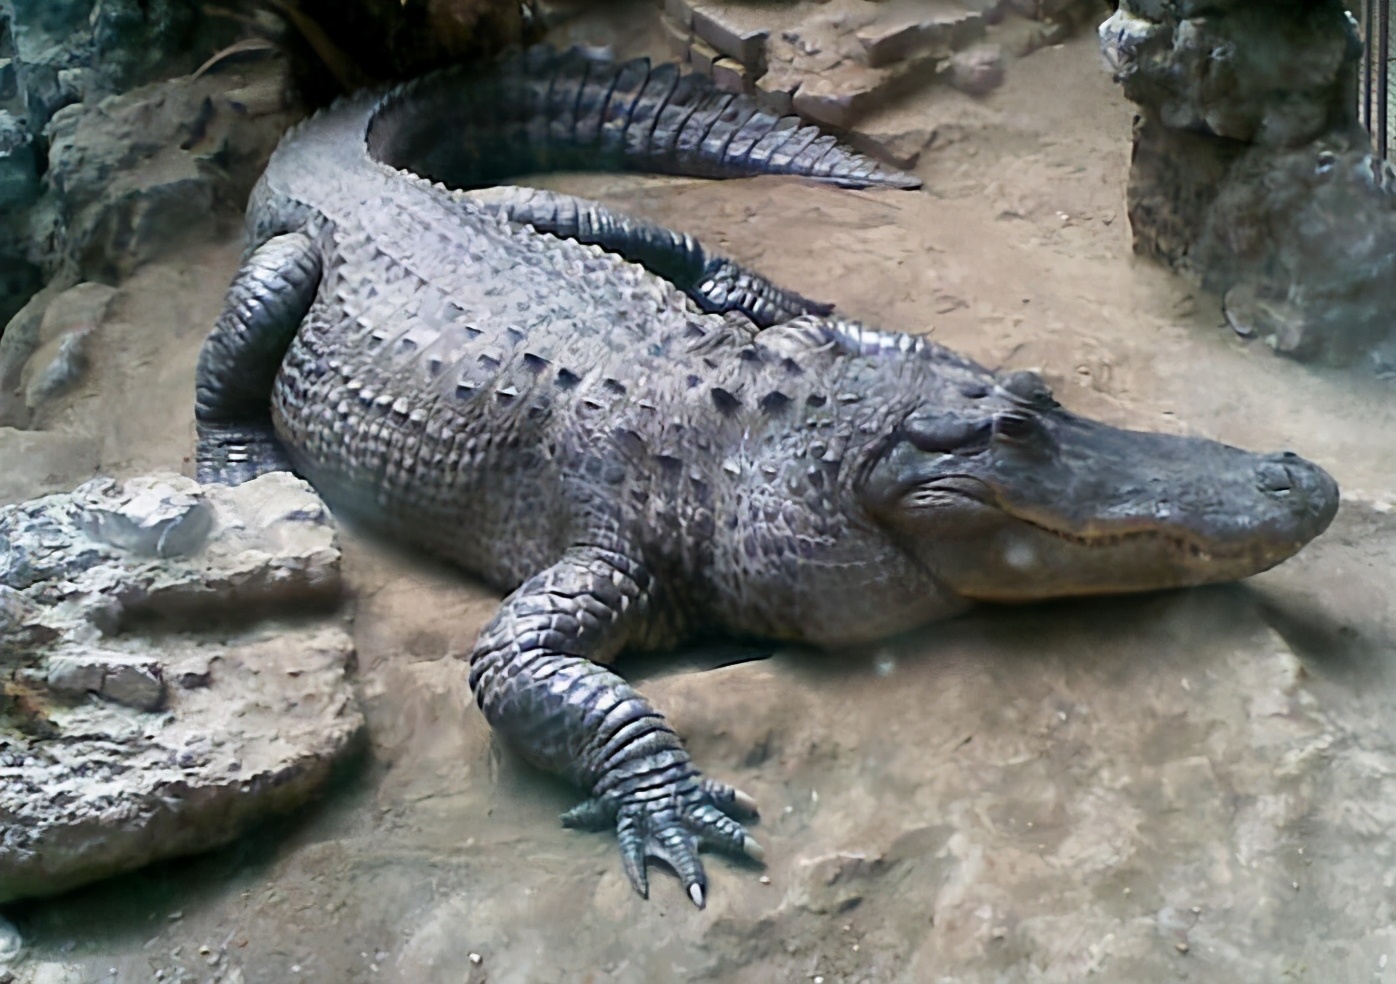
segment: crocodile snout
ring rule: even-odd
[[[1339,502],[1339,490],[1336,482],[1325,470],[1293,453],[1287,451],[1265,457],[1257,467],[1256,480],[1258,489],[1269,497],[1287,506],[1293,515],[1304,521],[1305,531],[1311,537],[1325,529],[1336,513]]]

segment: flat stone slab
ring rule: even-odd
[[[75,490],[0,509],[0,901],[55,893],[160,859],[202,851],[231,841],[257,819],[298,806],[314,793],[362,731],[363,720],[345,676],[353,660],[352,640],[332,612],[341,597],[340,554],[330,517],[309,486],[287,473],[274,473],[237,488],[207,487],[175,474],[89,482]],[[293,624],[261,621],[292,610],[302,613]],[[319,610],[327,617],[307,620],[302,614]]]

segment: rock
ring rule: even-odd
[[[352,643],[337,620],[299,620],[268,633],[256,622],[279,611],[329,611],[339,600],[339,555],[329,517],[310,488],[287,473],[274,473],[237,488],[207,488],[174,475],[92,482],[72,492],[0,508],[0,678],[6,682],[0,713],[13,726],[0,733],[0,901],[57,892],[159,859],[200,851],[229,841],[266,814],[292,809],[312,795],[359,736],[363,722],[345,678],[353,656]],[[158,642],[145,635],[147,625],[159,626]]]
[[[39,286],[37,271],[26,259],[24,245],[27,238],[24,218],[27,209],[40,193],[39,162],[32,133],[11,113],[0,106],[0,327],[12,317]],[[12,68],[7,70],[8,60],[0,60],[0,103],[6,102],[7,79],[13,80]]]
[[[88,367],[88,349],[92,336],[104,321],[116,290],[104,284],[81,283],[64,291],[59,283],[35,298],[20,316],[15,317],[0,340],[0,424],[29,425],[34,413],[43,403],[64,392],[79,380]]]
[[[87,340],[106,317],[106,312],[116,291],[103,283],[82,283],[67,290],[59,282],[35,296],[10,322],[0,340],[0,425],[28,426],[31,411],[38,403],[57,395],[78,378],[87,367]],[[34,357],[43,347],[48,351]],[[31,363],[43,368],[31,370]]]
[[[163,702],[165,690],[160,664],[153,660],[108,653],[89,653],[81,655],[60,655],[49,658],[45,683],[53,693],[71,698],[91,693],[125,706],[147,711],[157,710]]]
[[[868,25],[857,29],[856,36],[862,46],[865,63],[873,67],[887,66],[914,56],[930,54],[941,59],[983,37],[988,20],[985,12],[966,8],[954,3],[924,3],[920,4],[887,4]]]
[[[203,547],[212,525],[212,516],[199,483],[183,477],[132,478],[124,482],[89,483],[77,522],[90,537],[140,556],[179,557],[191,555]]]
[[[25,249],[26,234],[16,230],[15,214],[7,216],[0,214],[0,240],[6,244],[0,246],[0,336],[3,336],[4,326],[43,285],[44,279],[41,269],[18,251]]]
[[[0,917],[0,970],[16,962],[23,952],[23,939],[17,928],[7,919]]]
[[[728,3],[705,2],[694,0],[686,5],[691,8],[691,28],[694,33],[721,53],[748,67],[755,76],[765,72],[766,42],[772,30],[777,29],[790,19],[781,8],[754,7]]]
[[[750,87],[751,73],[749,69],[732,58],[721,57],[712,64],[711,72],[714,82],[719,89],[730,92],[739,93],[747,91]]]
[[[32,496],[71,487],[97,470],[99,459],[99,442],[90,436],[53,431],[32,431],[0,426],[0,461],[5,463],[0,470],[0,505],[17,502]]]
[[[0,109],[0,212],[27,207],[38,196],[40,188],[38,162],[33,144],[33,137],[20,121],[7,111]]]
[[[899,168],[908,169],[914,167],[922,154],[937,138],[938,128],[925,111],[909,111],[895,106],[872,112],[858,123],[857,130],[849,135],[850,142],[857,149]]]
[[[37,346],[23,375],[27,380],[23,399],[31,423],[45,404],[67,392],[82,379],[90,367],[90,350],[95,336],[106,318],[115,290],[105,284],[81,283],[57,295],[45,309],[38,333]]]
[[[950,82],[957,90],[973,96],[983,96],[1002,85],[1005,75],[1002,50],[996,45],[983,43],[955,53],[950,62]]]
[[[247,194],[281,133],[300,115],[289,97],[289,78],[283,61],[265,61],[240,67],[156,83],[97,103],[70,106],[56,113],[48,129],[50,145],[47,181],[54,228],[52,266],[66,262],[88,279],[112,280],[127,276],[136,266],[215,233],[240,216]]]
[[[1275,351],[1299,359],[1337,365],[1372,362],[1371,354],[1396,337],[1389,313],[1396,302],[1390,259],[1396,246],[1396,172],[1370,155],[1367,136],[1357,125],[1354,92],[1360,47],[1345,9],[1338,3],[1217,6],[1196,17],[1144,0],[1127,0],[1100,27],[1101,46],[1127,96],[1140,105],[1130,177],[1129,210],[1136,251],[1159,259],[1224,296],[1227,321],[1239,334],[1261,336]]]
[[[1187,20],[1168,13],[1154,19],[1139,12],[1138,0],[1128,0],[1099,28],[1104,50],[1116,67],[1127,97],[1154,110],[1169,128],[1209,133],[1218,137],[1279,147],[1296,147],[1318,137],[1337,123],[1353,121],[1356,101],[1344,99],[1346,80],[1355,73],[1360,49],[1341,3],[1282,4],[1272,8],[1249,4]]]
[[[238,26],[229,18],[211,17],[199,5],[173,0],[9,0],[14,50],[14,70],[31,132],[39,134],[57,110],[86,96],[99,98],[162,78],[192,72],[208,55],[236,40]]]
[[[719,51],[702,39],[694,37],[690,41],[688,47],[688,61],[695,70],[705,75],[712,76],[714,63],[722,57]]]

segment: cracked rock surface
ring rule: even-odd
[[[303,615],[331,610],[339,601],[341,584],[336,536],[318,499],[304,483],[280,472],[234,489],[202,488],[190,479],[168,474],[125,480],[97,479],[73,491],[0,508],[0,901],[51,894],[157,860],[209,849],[233,839],[257,819],[295,808],[315,793],[358,736],[364,722],[345,678],[353,657],[352,641],[338,621]]]

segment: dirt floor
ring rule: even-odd
[[[576,796],[494,747],[453,654],[465,651],[497,600],[456,573],[348,535],[345,562],[358,599],[354,630],[372,748],[323,803],[211,856],[159,867],[46,902],[7,908],[31,949],[19,981],[434,982],[1073,982],[1396,982],[1396,732],[1396,401],[1389,386],[1283,361],[1225,329],[1217,303],[1132,254],[1124,203],[1131,115],[1087,35],[1011,66],[1006,86],[982,103],[934,93],[909,105],[942,125],[920,167],[924,193],[850,192],[769,179],[723,183],[595,176],[553,181],[695,233],[786,284],[880,327],[928,333],[992,366],[1041,368],[1069,407],[1121,423],[1201,434],[1258,449],[1291,448],[1329,468],[1343,485],[1346,503],[1330,532],[1294,560],[1243,585],[1133,598],[984,611],[860,653],[788,654],[712,668],[745,653],[698,653],[670,664],[631,667],[710,774],[739,784],[762,804],[766,870],[711,858],[709,908],[695,911],[673,879],[656,873],[649,903],[630,892],[612,838],[563,830],[555,818]],[[189,466],[192,362],[238,256],[231,241],[140,272],[122,289],[105,342],[114,354],[63,424],[94,435],[105,471]]]

